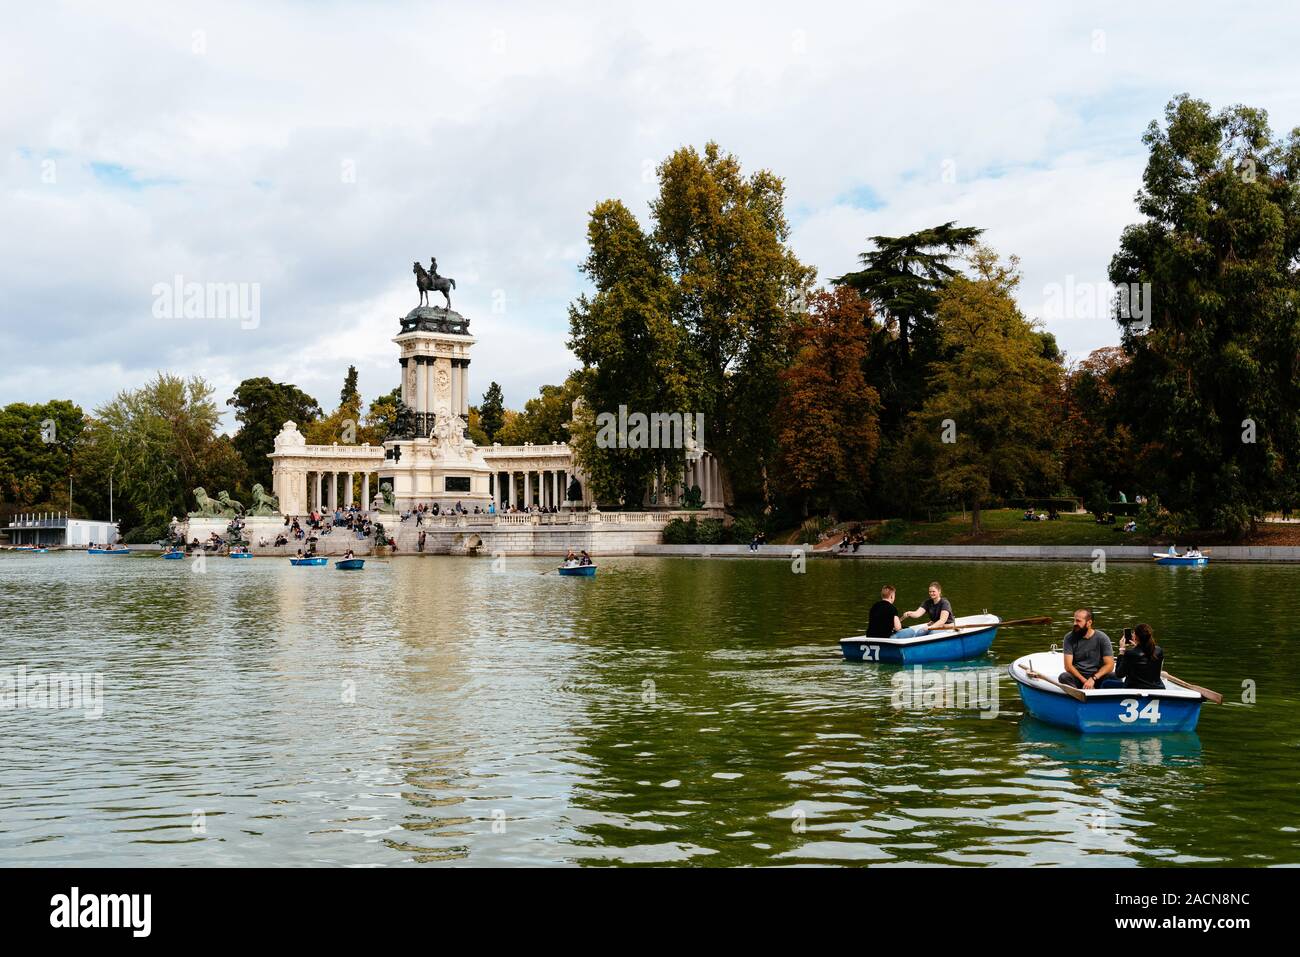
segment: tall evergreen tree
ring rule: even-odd
[[[1137,199],[1144,221],[1126,228],[1110,267],[1111,280],[1127,292],[1118,311],[1128,362],[1116,377],[1121,399],[1164,505],[1193,517],[1198,525],[1244,534],[1256,518],[1289,496],[1300,444],[1300,294],[1296,264],[1300,255],[1300,129],[1283,140],[1274,140],[1264,111],[1239,105],[1214,112],[1207,103],[1181,95],[1168,103],[1164,127],[1153,121],[1143,139],[1151,152]],[[1149,300],[1141,291],[1149,283]]]
[[[497,441],[496,437],[504,422],[504,408],[503,393],[500,385],[493,380],[483,395],[482,401],[478,408],[478,417],[479,425],[489,442]]]

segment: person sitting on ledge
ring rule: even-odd
[[[1058,678],[1059,683],[1087,690],[1111,687],[1122,687],[1123,683],[1113,677],[1115,661],[1111,640],[1105,632],[1093,628],[1093,612],[1088,608],[1080,608],[1074,613],[1072,630],[1064,637],[1064,656],[1065,670]]]

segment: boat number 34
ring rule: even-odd
[[[1125,710],[1119,716],[1119,720],[1124,723],[1133,723],[1140,719],[1155,723],[1160,720],[1159,699],[1151,699],[1145,706],[1141,706],[1140,699],[1132,698],[1121,699],[1121,704]]]

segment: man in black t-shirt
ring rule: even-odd
[[[885,585],[881,591],[881,599],[873,605],[869,611],[869,618],[866,630],[866,637],[873,638],[886,638],[901,630],[901,624],[894,601],[896,591],[893,585]]]

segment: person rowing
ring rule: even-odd
[[[1060,674],[1058,681],[1062,684],[1086,690],[1111,687],[1122,687],[1123,683],[1114,678],[1115,660],[1111,640],[1105,632],[1094,628],[1092,611],[1088,608],[1080,608],[1074,612],[1072,630],[1064,636],[1063,644],[1065,671]]]
[[[928,617],[929,621],[920,625],[903,628],[891,637],[902,639],[923,635],[932,630],[938,630],[953,624],[956,618],[949,600],[943,597],[940,582],[932,581],[928,588],[928,597],[917,609],[902,614],[901,619]]]

